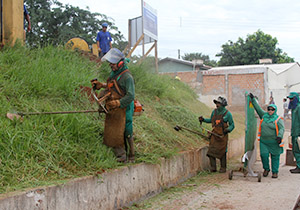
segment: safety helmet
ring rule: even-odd
[[[102,62],[107,61],[110,63],[114,64],[118,64],[119,62],[120,61],[124,59],[125,57],[123,53],[119,50],[116,48],[111,48],[101,59]]]
[[[227,100],[223,97],[219,96],[218,99],[214,99],[213,102],[216,103],[214,104],[219,103],[223,106],[227,106],[228,104],[227,105]]]
[[[103,24],[102,22],[102,27],[108,27],[108,23],[104,22]]]

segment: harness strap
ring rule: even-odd
[[[279,119],[282,119],[283,121],[283,118],[279,116],[274,122],[275,124],[276,131],[276,135],[277,137],[279,133],[278,124]],[[261,119],[260,121],[258,133],[258,141],[260,141],[261,135],[261,125],[264,119]],[[279,145],[280,147],[284,147],[284,140],[282,139],[280,144]]]
[[[117,79],[114,79],[109,82],[108,83],[109,79],[107,81],[107,86],[109,91],[111,91],[111,88],[114,87],[115,87],[116,90],[119,95],[123,97],[124,95],[123,91],[119,88],[119,86],[117,82],[125,72],[129,72],[129,70],[127,69],[123,71],[118,75]]]
[[[261,125],[264,119],[261,119],[260,121],[258,133],[258,141],[260,141],[261,133]]]

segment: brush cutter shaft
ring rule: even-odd
[[[195,134],[199,135],[203,137],[207,140],[209,140],[208,136],[205,135],[201,133],[187,128],[180,126],[176,125],[174,129],[178,131],[184,129],[182,130],[186,130]]]
[[[203,127],[201,125],[200,128],[206,131],[211,134],[221,138],[224,136],[221,136]]]
[[[30,115],[36,115],[51,114],[66,114],[81,113],[91,113],[98,112],[98,110],[83,110],[79,111],[67,111],[51,112],[32,112],[26,113],[18,112],[17,114],[21,116]]]

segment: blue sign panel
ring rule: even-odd
[[[150,36],[148,37],[155,39],[153,40],[157,40],[157,34],[158,36],[157,29],[157,14],[156,10],[155,10],[149,6],[146,2],[143,2],[143,10],[142,8],[143,14],[143,28],[144,34]]]

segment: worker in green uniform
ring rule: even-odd
[[[269,160],[269,156],[271,155],[272,174],[272,178],[278,178],[278,172],[280,160],[280,156],[283,152],[283,137],[285,128],[284,127],[284,123],[283,118],[277,115],[277,106],[274,104],[269,104],[267,108],[267,112],[264,111],[259,105],[256,99],[252,93],[249,94],[253,105],[255,109],[261,120],[260,122],[258,134],[258,139],[260,142],[260,154],[264,171],[262,176],[267,177],[270,171]]]
[[[134,161],[133,129],[132,121],[133,121],[135,91],[134,79],[128,69],[127,62],[123,53],[119,50],[115,48],[111,48],[101,59],[102,62],[107,61],[109,64],[112,70],[108,79],[107,78],[107,83],[102,83],[96,80],[91,80],[93,88],[97,89],[106,88],[102,94],[105,95],[110,92],[110,96],[106,100],[105,106],[108,111],[105,118],[104,137],[104,144],[113,148],[115,154],[118,162],[127,162],[126,152],[128,152],[128,161]],[[129,153],[126,149],[129,144]]]
[[[205,118],[202,116],[198,117],[201,124],[203,122],[208,123],[212,123],[212,128],[213,126],[212,133],[213,133],[210,137],[210,141],[208,150],[207,155],[210,161],[210,172],[217,172],[216,163],[216,158],[220,159],[221,166],[219,172],[224,173],[226,172],[227,164],[226,155],[227,153],[228,135],[234,128],[234,123],[232,115],[225,107],[227,106],[227,100],[223,97],[220,96],[219,98],[212,101],[216,104],[216,108],[211,114],[211,118]]]
[[[293,173],[300,173],[300,150],[299,146],[300,130],[300,107],[299,94],[295,92],[291,92],[288,97],[289,99],[289,105],[288,109],[291,109],[292,111],[292,124],[291,128],[292,144],[292,149],[294,156],[296,160],[297,165],[295,169],[291,169],[290,172]]]

